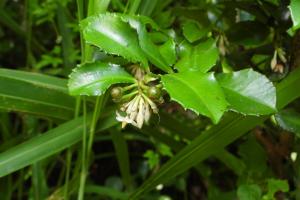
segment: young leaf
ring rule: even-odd
[[[146,27],[142,27],[138,30],[138,34],[140,45],[142,49],[151,63],[152,63],[159,68],[166,72],[171,73],[172,71],[168,64],[164,59],[159,50],[159,47],[157,46],[152,42],[150,37],[146,30]]]
[[[182,43],[179,48],[183,49],[182,55],[180,59],[176,64],[175,66],[180,72],[189,71],[197,71],[206,72],[210,70],[215,64],[218,58],[218,50],[215,45],[215,41],[213,39],[209,39],[204,42],[201,43],[196,46],[193,47],[185,42]]]
[[[170,95],[172,99],[176,101],[182,105],[185,109],[190,109],[198,114],[201,114],[210,117],[215,124],[219,121],[227,107],[227,102],[223,93],[218,83],[215,78],[213,73],[203,74],[205,73],[197,72],[188,72],[173,74],[164,75],[161,77],[164,87]]]
[[[198,40],[203,37],[207,34],[209,30],[206,28],[198,26],[200,25],[195,21],[190,20],[185,23],[184,24],[182,30],[183,28],[183,34],[188,41],[191,42],[196,42],[194,41]]]
[[[300,113],[297,112],[293,110],[282,110],[276,114],[275,117],[276,120],[280,127],[284,129],[285,130],[290,131],[296,133],[299,137],[300,135]]]
[[[170,66],[174,64],[176,60],[176,46],[174,41],[170,38],[169,40],[164,43],[164,44],[159,47],[159,49],[160,53],[168,64]]]
[[[274,196],[276,192],[280,191],[284,192],[288,192],[289,190],[289,186],[287,180],[268,179],[268,192],[267,194],[263,196],[263,199],[271,200],[275,200],[275,198]]]
[[[295,30],[299,28],[300,28],[300,11],[299,13],[300,7],[300,1],[298,0],[291,0],[291,2],[289,8],[291,13],[291,17],[293,22],[293,29],[295,29]]]
[[[239,200],[261,200],[262,191],[261,190],[259,186],[254,184],[250,184],[252,185],[243,185],[239,186],[237,193]]]
[[[113,84],[120,83],[134,83],[135,79],[128,73],[122,68],[118,65],[109,63],[103,63],[97,62],[95,63],[88,63],[78,67],[72,72],[70,76],[68,85],[69,87],[69,91],[71,95],[92,95],[96,96],[101,95]]]
[[[159,48],[151,39],[151,37],[147,31],[146,26],[148,23],[153,29],[158,29],[158,27],[156,23],[149,18],[145,17],[146,16],[140,17],[134,17],[126,15],[121,15],[123,20],[129,23],[132,28],[136,29],[138,35],[139,43],[140,46],[149,61],[155,65],[157,67],[166,72],[170,73],[173,71],[172,70],[169,66],[168,62],[165,60],[164,56],[160,53]]]
[[[141,62],[144,66],[148,66],[147,61],[141,48],[139,47],[138,38],[135,30],[133,29],[116,14],[100,14],[100,15],[88,17],[80,23],[83,33],[84,37],[87,42],[97,46],[108,53],[121,56],[133,62]]]
[[[226,74],[222,74],[216,77],[223,88],[227,100],[230,104],[232,109],[236,111],[244,114],[253,115],[259,115],[270,114],[276,112],[276,93],[275,88],[271,82],[263,75],[256,72],[251,69],[245,69],[240,71]]]

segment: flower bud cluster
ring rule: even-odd
[[[275,48],[274,54],[271,61],[270,65],[272,70],[275,72],[281,73],[281,75],[284,71],[284,66],[287,62],[287,60],[285,56],[287,54],[282,50],[284,49],[278,48],[276,50]]]
[[[141,129],[144,123],[148,123],[151,115],[151,113],[158,113],[158,110],[156,104],[144,94],[143,93],[141,94],[137,94],[132,100],[128,102],[123,104],[119,110],[126,114],[123,116],[118,111],[116,112],[117,116],[116,119],[121,122],[122,122],[122,128],[124,128],[127,124],[131,124]]]
[[[158,114],[158,109],[156,103],[160,103],[164,101],[161,95],[161,86],[158,84],[152,83],[158,79],[153,75],[146,74],[145,71],[138,66],[134,65],[135,66],[131,66],[131,70],[135,77],[137,82],[131,85],[124,87],[118,87],[112,88],[111,93],[112,98],[115,103],[121,103],[120,110],[116,112],[116,119],[122,123],[122,127],[123,129],[128,123],[141,129],[144,123],[148,123],[152,113]]]

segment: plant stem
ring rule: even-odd
[[[69,184],[71,168],[72,154],[72,147],[71,147],[67,149],[66,158],[66,170],[65,179],[64,196],[64,200],[68,200],[69,198]],[[81,99],[80,96],[77,96],[76,99],[75,111],[74,116],[76,119],[79,115]]]
[[[92,146],[94,138],[96,124],[99,116],[101,112],[103,101],[104,100],[103,96],[97,96],[96,103],[94,109],[92,120],[90,127],[90,131],[88,140],[87,153],[87,165],[89,165],[90,158],[92,149]]]
[[[87,118],[86,113],[86,101],[84,98],[84,125],[82,149],[82,165],[80,179],[80,183],[78,195],[78,200],[83,200],[84,196],[84,191],[86,179],[88,172],[88,168],[90,161],[90,157],[92,149],[93,140],[94,140],[95,129],[98,118],[100,114],[107,95],[104,94],[103,96],[98,96],[96,100],[93,116],[90,127],[88,141],[87,145],[87,137],[86,128],[87,124],[86,119]],[[105,12],[109,6],[110,0],[89,0],[88,5],[87,16],[89,16],[101,12]],[[92,61],[93,55],[93,49],[91,45],[85,43],[81,32],[80,31],[81,45],[82,55],[81,59],[81,63],[86,63],[84,62]],[[80,22],[83,18],[83,0],[77,0],[77,5],[79,13],[78,19]],[[95,8],[95,3],[97,4]]]
[[[80,22],[84,17],[84,13],[83,0],[76,0],[77,4],[78,16],[78,22]],[[85,45],[84,40],[82,35],[82,31],[80,29],[80,38],[81,54],[81,62],[83,62],[85,57]]]
[[[86,104],[86,100],[87,99],[83,98],[83,129],[82,146],[82,158],[81,162],[82,162],[80,178],[80,183],[78,195],[78,200],[83,200],[84,198],[85,183],[86,179],[87,172],[86,159],[86,145],[87,133],[86,129],[87,123]]]

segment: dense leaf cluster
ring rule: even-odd
[[[24,2],[0,0],[0,199],[169,199],[250,200],[299,199],[300,107],[299,101],[300,69],[300,0],[158,0],[76,0],[28,0]]]

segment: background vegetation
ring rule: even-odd
[[[128,0],[23,0],[0,0],[0,180],[0,199],[152,199],[166,200],[171,199],[247,200],[300,199],[300,164],[298,156],[300,152],[300,90],[300,31],[300,0],[274,0]],[[164,89],[155,102],[160,114],[152,113],[152,118],[139,129],[129,124],[123,130],[116,118],[116,112],[119,108],[106,91],[113,83],[122,88],[134,81],[127,67],[137,64],[155,79],[155,84]],[[108,80],[106,88],[94,84],[91,88],[83,84],[87,74],[100,74],[105,70],[106,75],[92,78],[95,82]],[[125,48],[114,42],[116,38],[130,41]],[[103,37],[105,28],[115,33]],[[110,70],[119,65],[116,74],[112,75]],[[188,82],[184,87],[175,77]],[[200,77],[205,77],[203,83],[199,83]],[[213,80],[212,86],[207,80]],[[101,28],[97,29],[98,22]]]

